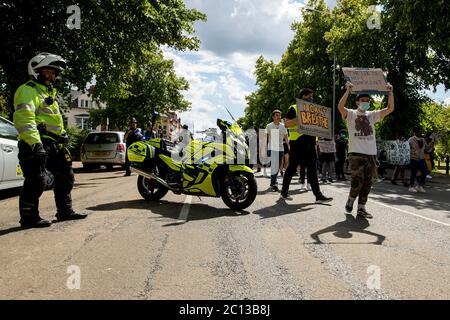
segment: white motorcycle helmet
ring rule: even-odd
[[[39,69],[44,67],[56,69],[58,73],[62,71],[66,68],[66,61],[61,57],[57,55],[49,53],[44,52],[40,53],[31,59],[28,64],[28,73],[32,79],[37,81],[41,80],[40,78]]]

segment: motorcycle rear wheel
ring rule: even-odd
[[[153,179],[149,179],[139,175],[137,182],[137,184],[138,190],[141,196],[146,200],[151,201],[155,201],[159,200],[165,196],[169,190]]]
[[[257,193],[257,185],[256,180],[253,174],[246,172],[237,172],[235,173],[230,173],[227,178],[222,181],[221,195],[222,199],[227,206],[231,209],[236,210],[244,210],[253,203],[256,197]],[[233,179],[234,189],[229,180],[229,179]]]

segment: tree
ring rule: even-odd
[[[304,87],[309,87],[315,90],[315,99],[318,103],[332,107],[332,72],[333,58],[327,51],[328,43],[324,38],[325,31],[330,30],[333,20],[323,0],[318,1],[310,0],[309,5],[323,12],[305,13],[303,22],[295,22],[292,26],[295,34],[281,60],[278,64],[265,60],[262,56],[257,60],[255,71],[258,89],[247,97],[248,105],[246,110],[244,124],[250,124],[256,128],[265,126],[271,120],[271,111],[276,108],[281,110],[283,114],[287,111],[288,107],[295,103],[299,90]]]
[[[442,0],[427,1],[423,0],[406,1],[392,0],[385,0],[381,1],[383,8],[381,14],[381,29],[370,29],[366,26],[366,22],[373,13],[369,12],[368,7],[377,3],[373,0],[341,0],[335,9],[337,21],[326,37],[330,44],[329,49],[338,52],[338,61],[343,66],[368,67],[378,67],[388,71],[387,79],[394,87],[396,111],[383,121],[379,133],[382,138],[393,138],[407,135],[411,129],[416,125],[422,111],[421,106],[428,99],[420,92],[425,88],[443,83],[449,88],[450,84],[445,75],[449,75],[449,64],[450,44],[443,39],[448,39],[448,21],[436,17],[449,12],[447,7]]]
[[[92,110],[90,114],[90,122],[93,127],[106,123],[107,117],[111,128],[116,127],[122,129],[126,128],[129,123],[131,116],[137,117],[138,123],[145,126],[152,117],[154,111],[161,113],[168,110],[186,110],[191,105],[181,95],[180,90],[188,90],[188,83],[185,79],[177,77],[174,70],[172,61],[165,60],[160,49],[155,49],[155,52],[151,52],[139,62],[132,65],[128,71],[116,79],[109,85],[104,88],[99,88],[106,91],[111,90],[104,101],[107,107],[103,109]],[[114,88],[122,87],[117,92]]]
[[[426,133],[438,133],[439,138],[435,145],[436,149],[436,154],[439,159],[442,159],[446,154],[450,152],[450,108],[446,107],[442,104],[430,101],[429,101],[422,104],[421,107],[422,111],[420,119],[420,126],[424,131]]]
[[[332,54],[336,52],[338,65],[348,67],[376,67],[388,71],[387,80],[394,86],[395,112],[384,119],[377,131],[381,138],[388,139],[407,135],[418,122],[422,112],[421,106],[429,100],[422,93],[424,89],[442,83],[449,89],[450,59],[449,24],[448,19],[438,19],[449,15],[449,7],[444,0],[427,1],[423,0],[382,0],[381,29],[368,29],[367,22],[373,13],[367,8],[376,4],[376,0],[340,0],[331,13],[322,0],[310,0],[307,5],[318,10],[311,13],[303,11],[303,21],[295,22],[292,27],[295,32],[294,37],[279,64],[273,66],[260,72],[261,64],[256,63],[256,70],[258,89],[247,98],[249,111],[246,111],[246,121],[256,121],[262,118],[257,112],[267,112],[267,102],[276,102],[285,109],[294,102],[298,91],[301,87],[311,86],[315,91],[315,100],[322,105],[332,106]],[[342,72],[338,72],[336,87],[343,89],[345,82]],[[345,125],[335,111],[335,132]],[[275,75],[282,77],[279,82],[267,81]],[[349,103],[353,104],[355,99],[349,99]],[[337,89],[337,100],[341,94]]]
[[[67,59],[69,68],[65,76],[65,87],[69,88],[71,84],[83,90],[90,81],[95,77],[97,89],[94,94],[96,99],[108,100],[113,89],[124,93],[130,84],[119,83],[117,79],[130,72],[132,66],[138,66],[152,52],[156,52],[154,48],[164,45],[180,50],[190,50],[198,48],[199,40],[193,36],[195,20],[205,20],[205,15],[193,9],[187,9],[182,0],[135,0],[123,1],[101,0],[79,0],[78,5],[81,12],[81,29],[70,29],[65,25],[70,16],[66,9],[74,3],[68,0],[43,1],[35,0],[33,1],[18,0],[0,3],[0,27],[1,31],[0,36],[0,65],[3,72],[0,79],[0,85],[4,87],[10,106],[12,106],[12,96],[17,87],[28,78],[26,66],[30,58],[39,52],[49,52],[56,53]],[[113,82],[116,88],[110,88]]]

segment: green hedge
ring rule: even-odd
[[[88,130],[81,129],[77,127],[69,127],[65,129],[70,138],[68,146],[72,156],[72,160],[77,161],[81,160],[80,159],[80,148],[86,137],[89,132]]]

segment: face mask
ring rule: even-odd
[[[370,107],[370,103],[368,102],[360,102],[359,107],[362,110],[367,111]]]

